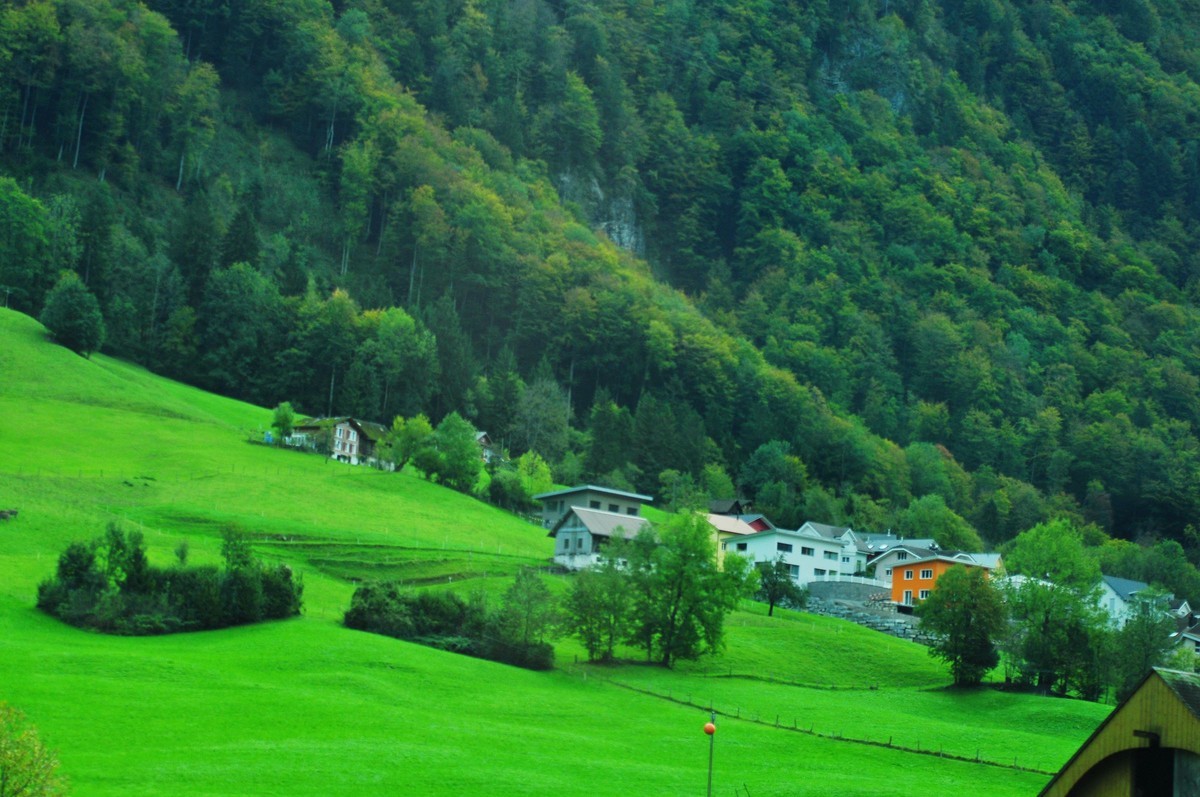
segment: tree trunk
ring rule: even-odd
[[[184,173],[186,148],[181,148],[181,152],[175,189],[177,193],[180,191]]]
[[[413,295],[417,264],[417,248],[414,243],[414,248],[411,267],[410,270],[410,278],[408,290],[407,301],[408,307],[413,308]]]
[[[81,142],[82,131],[88,102],[90,98],[88,94],[84,93],[82,97],[82,104],[79,115],[79,119],[77,129],[77,134],[74,155],[72,169],[77,168],[78,164]]]

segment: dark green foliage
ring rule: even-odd
[[[722,645],[725,618],[741,598],[751,595],[758,582],[747,560],[728,553],[720,570],[717,566],[711,526],[701,513],[685,513],[674,517],[657,537],[651,531],[643,531],[629,544],[616,549],[609,555],[629,562],[626,572],[631,582],[633,620],[629,641],[646,651],[647,658],[669,668],[679,659],[696,659],[705,653],[717,650]]]
[[[797,584],[790,571],[790,567],[780,555],[774,562],[758,562],[759,587],[755,595],[755,599],[768,604],[768,616],[773,616],[773,610],[777,604],[786,608],[801,609],[807,604],[808,592]]]
[[[226,536],[225,555],[228,565],[224,571],[212,566],[159,568],[149,564],[141,532],[124,532],[116,524],[110,524],[104,536],[89,543],[72,543],[59,557],[55,575],[38,586],[37,607],[73,625],[126,635],[145,635],[209,629],[295,616],[302,610],[303,581],[285,565],[267,566],[253,559],[245,536],[232,531]]]
[[[606,557],[599,565],[576,574],[564,605],[565,627],[584,644],[590,661],[613,661],[617,647],[632,631],[632,581],[621,569],[613,557]]]
[[[506,594],[503,608],[497,613],[490,613],[482,596],[473,595],[468,602],[451,592],[407,591],[394,582],[363,584],[356,589],[344,618],[346,627],[382,634],[454,652],[532,669],[550,669],[553,665],[553,647],[541,638],[550,629],[554,611],[551,596],[532,571],[527,571]]]
[[[916,609],[922,628],[936,634],[936,640],[930,647],[929,654],[945,661],[950,667],[955,686],[977,686],[988,672],[999,663],[998,641],[1006,630],[1007,612],[1002,594],[989,580],[988,573],[982,569],[957,566],[951,568],[939,578],[935,589]]]
[[[56,341],[78,353],[87,356],[101,347],[105,338],[105,324],[97,301],[74,272],[65,272],[46,296],[45,305],[40,318]]]
[[[482,468],[480,448],[476,441],[474,428],[457,413],[451,413],[441,421],[429,439],[429,443],[421,448],[414,463],[431,479],[461,492],[468,492],[474,487]]]
[[[1110,532],[1180,541],[1200,508],[1192,477],[1198,464],[1200,156],[1194,107],[1200,72],[1197,17],[1185,3],[944,3],[699,5],[695,7],[393,4],[207,3],[45,0],[0,8],[0,167],[0,288],[11,307],[38,313],[58,269],[75,269],[100,304],[113,352],[219,391],[271,407],[286,395],[306,414],[468,418],[516,450],[517,394],[540,361],[569,397],[568,417],[583,419],[594,404],[610,414],[586,426],[635,424],[583,441],[557,424],[545,453],[563,473],[607,474],[652,491],[665,470],[693,478],[716,462],[736,475],[762,445],[776,440],[806,466],[806,484],[762,480],[758,504],[786,518],[894,525],[913,501],[932,494],[993,545],[1057,516],[1091,520]],[[373,309],[399,306],[422,320],[390,340]]]
[[[55,264],[52,260],[47,237],[47,229],[50,220],[44,206],[37,200],[27,195],[11,177],[0,177],[0,290],[4,295],[4,306],[30,313],[36,312],[42,307],[46,293],[54,283]],[[73,262],[59,265],[74,266]]]

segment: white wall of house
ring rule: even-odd
[[[793,579],[802,586],[824,575],[852,575],[856,568],[855,547],[853,543],[780,529],[776,529],[726,540],[723,544],[725,552],[738,554],[756,562],[774,562],[780,555],[790,568]]]
[[[1098,601],[1100,608],[1108,615],[1110,623],[1118,628],[1123,627],[1128,619],[1129,605],[1107,582],[1101,579],[1100,588],[1100,594]]]

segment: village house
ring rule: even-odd
[[[354,465],[363,464],[378,464],[376,457],[376,447],[389,430],[381,424],[344,416],[328,418],[306,418],[294,424],[292,432],[284,441],[286,445],[322,451],[332,458]]]
[[[770,563],[781,557],[789,569],[791,576],[801,587],[820,578],[832,576],[851,575],[856,572],[857,548],[855,542],[824,536],[811,523],[807,523],[795,531],[774,528],[752,534],[727,538],[721,545],[724,552],[736,553],[756,563]]]
[[[1128,619],[1132,601],[1137,594],[1149,589],[1149,585],[1145,582],[1102,575],[1100,585],[1100,593],[1098,599],[1099,606],[1108,615],[1110,623],[1117,628],[1123,627]]]
[[[971,568],[981,568],[990,573],[990,569],[973,561],[970,554],[961,553],[949,554],[935,553],[929,556],[898,562],[892,569],[891,600],[899,607],[911,607],[927,598],[935,588],[937,582],[951,567],[960,566]]]
[[[573,570],[580,570],[593,566],[600,561],[603,549],[614,538],[632,539],[650,522],[640,515],[609,511],[576,505],[571,505],[550,530],[548,536],[555,538],[554,559],[556,563]]]
[[[542,503],[542,528],[551,529],[575,506],[629,516],[640,516],[641,507],[652,502],[653,497],[595,485],[581,485],[575,487],[534,495],[533,499]]]
[[[707,517],[708,522],[714,531],[717,547],[717,565],[723,567],[724,557],[727,542],[732,539],[751,535],[774,527],[761,516],[755,516],[760,522],[753,524],[739,516],[711,513]]]

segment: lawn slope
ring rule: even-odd
[[[1106,707],[985,692],[963,696],[940,688],[949,679],[923,648],[840,622],[787,611],[769,619],[755,606],[731,616],[726,653],[669,671],[632,664],[610,667],[585,666],[577,643],[559,642],[559,670],[535,674],[344,629],[339,621],[356,579],[384,576],[423,586],[486,585],[495,592],[520,565],[545,563],[553,551],[541,528],[407,474],[388,474],[251,443],[269,423],[270,411],[204,393],[100,355],[86,360],[48,342],[40,325],[25,316],[0,309],[0,506],[21,510],[17,519],[0,524],[0,699],[22,707],[58,751],[77,794],[684,794],[703,789],[708,750],[701,728],[710,704],[720,711],[714,778],[718,795],[932,794],[967,788],[989,795],[1034,794],[1046,775],[827,738],[836,735],[973,756],[1049,771],[1058,767],[1106,713]],[[305,576],[306,613],[296,620],[215,632],[140,639],[106,637],[68,627],[32,609],[35,585],[49,574],[63,545],[98,535],[110,519],[144,531],[153,561],[166,565],[180,540],[189,540],[194,561],[218,561],[220,527],[233,522],[252,534],[258,555],[290,562]],[[773,727],[776,715],[814,735]]]

